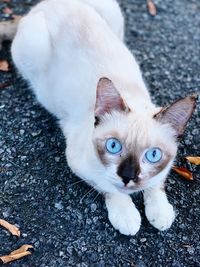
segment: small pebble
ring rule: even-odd
[[[20,129],[20,135],[23,135],[25,132],[23,129]]]
[[[59,210],[62,210],[63,208],[63,206],[61,202],[57,202],[56,204],[55,202],[55,208]]]
[[[97,205],[95,204],[91,204],[91,210],[92,212],[96,211],[97,207]]]

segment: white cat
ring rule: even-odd
[[[124,23],[120,8],[115,0],[44,0],[33,8],[20,22],[17,33],[12,45],[12,57],[21,74],[29,81],[39,101],[48,111],[57,116],[67,141],[66,153],[68,164],[75,173],[97,190],[104,194],[110,223],[124,235],[135,235],[140,228],[141,218],[129,194],[143,190],[146,215],[151,224],[161,231],[170,227],[175,217],[173,208],[167,199],[164,189],[164,182],[173,162],[177,149],[176,138],[183,133],[184,128],[194,109],[195,103],[195,98],[190,96],[180,100],[165,109],[158,108],[152,103],[137,63],[133,56],[123,43]]]

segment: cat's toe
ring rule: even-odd
[[[170,228],[175,218],[175,213],[172,205],[168,203],[164,206],[163,207],[147,205],[145,208],[145,212],[148,219],[151,224],[156,228],[161,231],[168,230],[166,229]]]
[[[128,208],[122,211],[117,209],[118,208],[109,210],[109,219],[111,223],[114,227],[115,229],[119,230],[119,232],[125,235],[134,235],[139,231],[141,223],[141,218],[139,213],[137,209],[133,205],[132,207],[128,207]]]

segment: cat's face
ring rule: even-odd
[[[169,108],[164,110],[157,114],[153,113],[138,114],[134,111],[130,111],[124,104],[123,101],[111,81],[104,79],[100,81],[98,88],[96,110],[97,124],[94,131],[94,138],[93,140],[97,155],[105,168],[105,176],[101,179],[106,179],[111,185],[116,187],[120,192],[129,193],[142,190],[152,186],[164,179],[171,166],[177,151],[176,136],[180,134],[184,126],[191,115],[194,108],[194,98],[192,98],[185,103],[187,107],[183,106],[181,110],[179,104],[176,108],[176,115],[172,115],[171,112],[175,112],[173,109],[177,102]],[[173,117],[176,125],[173,127],[172,117]],[[156,107],[154,112],[158,113]],[[178,127],[177,123],[181,124]]]
[[[113,112],[110,114],[106,114],[97,127],[94,134],[94,143],[98,156],[105,167],[106,171],[106,175],[105,179],[109,180],[111,184],[115,185],[120,191],[130,193],[134,191],[138,191],[153,185],[161,179],[160,173],[166,170],[168,170],[176,154],[177,147],[173,133],[173,130],[161,124],[151,117],[139,116],[131,112],[127,113]]]

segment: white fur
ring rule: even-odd
[[[165,192],[158,187],[154,187],[156,188],[151,188],[144,191],[144,195],[145,213],[150,223],[156,228],[161,231],[166,230],[171,227],[171,225],[173,222],[175,218],[175,214],[174,210],[172,206],[168,201]]]
[[[140,229],[140,216],[129,196],[121,194],[112,179],[113,177],[106,176],[106,169],[99,159],[93,145],[94,125],[94,110],[96,98],[96,88],[98,80],[102,77],[107,77],[113,81],[124,101],[132,111],[139,115],[146,114],[155,114],[156,108],[152,103],[145,85],[137,62],[122,41],[124,33],[124,23],[122,14],[116,1],[112,0],[44,0],[35,7],[21,20],[16,36],[12,45],[12,57],[17,67],[22,74],[30,83],[39,101],[48,111],[57,116],[67,141],[67,148],[66,152],[68,164],[75,173],[98,190],[107,193],[106,202],[110,220],[114,227],[124,234],[133,235]],[[156,206],[151,197],[145,197],[146,205],[146,212],[151,222],[155,220],[155,226],[160,229],[166,228],[172,223],[163,219],[163,213],[155,212]],[[156,199],[159,203],[159,195],[163,200],[168,213],[170,213],[165,194],[156,194]],[[166,173],[154,179],[157,181],[164,180]],[[149,206],[149,202],[153,203],[154,212]]]
[[[109,219],[113,226],[123,234],[126,235],[135,235],[139,230],[141,223],[141,219],[140,215],[133,202],[130,196],[122,194],[110,194],[106,196],[106,206],[108,210],[108,215]]]

